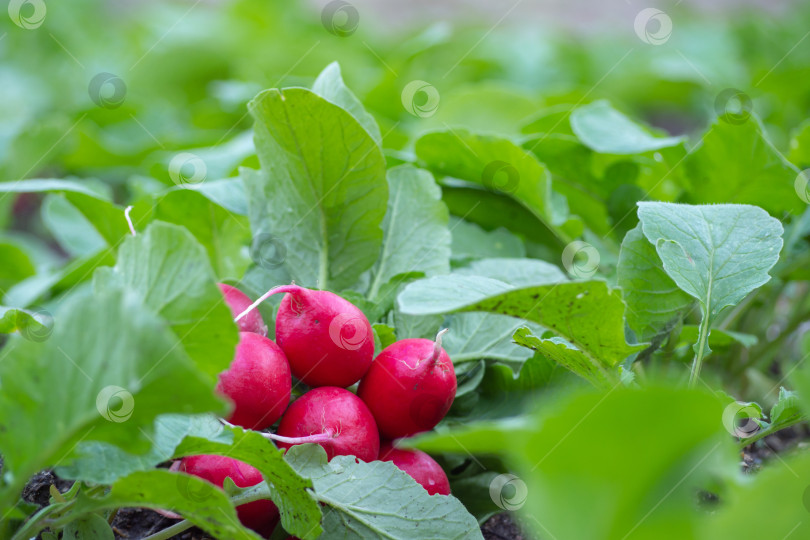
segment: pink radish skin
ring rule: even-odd
[[[446,415],[454,400],[457,384],[454,368],[450,358],[441,346],[440,333],[435,343],[427,339],[406,339],[395,342],[383,350],[374,361],[358,387],[358,395],[368,406],[374,416],[381,434],[388,439],[406,437],[431,429]]]
[[[366,372],[373,359],[374,345],[371,325],[361,310],[348,301],[331,292],[308,289],[294,285],[285,285],[270,290],[252,304],[252,309],[269,296],[279,293],[287,293],[281,302],[276,319],[276,341],[288,358],[293,375],[306,384],[313,387],[328,386],[347,387],[357,382]],[[249,315],[251,311],[247,310],[236,318]]]
[[[381,445],[379,460],[392,462],[396,466],[409,475],[427,490],[430,495],[438,494],[445,495],[450,495],[450,484],[444,471],[438,463],[426,453],[418,450],[395,449],[390,442],[386,442]]]
[[[220,282],[218,285],[233,316],[236,317],[248,308],[252,303],[249,297],[237,288]],[[253,310],[237,322],[240,332],[252,332],[263,336],[267,336],[267,328],[258,310]]]
[[[206,480],[222,489],[226,477],[230,477],[238,487],[248,487],[253,486],[263,481],[261,473],[253,467],[241,461],[223,456],[211,455],[188,456],[181,461],[179,470]],[[265,537],[269,537],[279,521],[279,511],[273,502],[269,500],[259,500],[236,507],[240,523]]]
[[[347,390],[336,387],[320,387],[309,391],[292,403],[282,418],[276,434],[267,434],[268,438],[275,440],[280,448],[288,448],[296,444],[311,442],[319,444],[325,449],[329,459],[339,455],[352,455],[368,463],[378,458],[380,444],[379,434],[373,417],[367,406],[356,396]]]
[[[229,422],[246,428],[259,430],[269,427],[279,419],[289,404],[291,391],[291,376],[288,362],[282,350],[270,339],[251,332],[241,332],[234,359],[228,369],[220,374],[217,391],[231,400],[235,407],[228,418]]]

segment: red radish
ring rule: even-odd
[[[270,426],[281,417],[290,401],[291,387],[291,377],[289,365],[283,351],[271,340],[255,333],[241,332],[234,359],[227,370],[220,374],[217,391],[231,400],[235,405],[228,422],[250,429],[264,429]]]
[[[378,458],[380,444],[378,431],[373,417],[367,406],[354,394],[344,389],[336,387],[321,387],[310,390],[290,405],[281,420],[276,434],[264,434],[277,442],[279,447],[288,448],[295,444],[312,443],[320,444],[325,450],[329,459],[337,455],[352,455],[368,463]]]
[[[288,359],[294,376],[310,386],[329,386],[346,387],[356,383],[366,372],[373,359],[374,343],[371,325],[363,312],[350,302],[331,292],[308,289],[294,285],[284,285],[270,290],[235,319],[238,321],[249,315],[252,309],[272,294],[288,293],[281,302],[276,319],[276,340]]]
[[[220,282],[218,285],[233,316],[236,317],[248,308],[252,303],[249,297],[237,288]],[[237,321],[238,328],[242,332],[251,332],[265,336],[267,335],[267,328],[258,310],[253,310]]]
[[[432,429],[446,414],[453,402],[457,387],[457,383],[452,361],[441,346],[441,335],[447,330],[441,330],[434,343],[427,339],[404,339],[389,345],[378,355],[359,385],[358,395],[368,406],[374,416],[381,434],[390,439],[410,436],[416,433]]]
[[[450,487],[448,479],[444,471],[438,463],[426,453],[418,450],[395,449],[390,442],[386,442],[381,445],[379,460],[384,461],[389,461],[409,475],[427,490],[430,495],[438,494],[445,495],[450,495]]]
[[[183,458],[180,464],[179,470],[206,480],[221,488],[226,477],[230,477],[238,487],[251,487],[263,481],[261,473],[253,467],[236,459],[215,455],[197,455]],[[236,507],[240,523],[267,538],[272,533],[279,520],[279,511],[273,502],[269,500],[259,500]]]

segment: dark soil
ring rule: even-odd
[[[178,520],[169,519],[151,510],[135,508],[120,509],[112,524],[116,539],[131,540],[140,539],[175,524]],[[177,535],[173,538],[180,540],[210,540],[210,538],[197,528],[193,528]]]
[[[775,458],[779,454],[784,453],[794,449],[800,445],[807,445],[810,438],[810,428],[805,424],[800,424],[789,428],[781,430],[743,449],[742,453],[742,467],[744,472],[749,473],[753,473],[759,470],[765,462]]]
[[[523,534],[510,513],[501,513],[493,516],[488,520],[484,524],[481,528],[483,536],[485,540],[528,540],[528,537]]]

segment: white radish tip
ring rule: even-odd
[[[444,328],[437,333],[435,340],[434,347],[433,360],[438,359],[442,349],[442,336],[450,330],[448,328]]]

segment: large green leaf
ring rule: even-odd
[[[679,144],[683,141],[683,137],[659,137],[652,134],[615,109],[606,100],[601,100],[581,106],[571,111],[570,122],[573,131],[586,146],[597,152],[607,154],[637,154],[653,150],[657,150]]]
[[[168,321],[186,351],[202,370],[214,378],[230,365],[238,339],[236,326],[219,290],[205,250],[184,227],[155,221],[142,233],[127,239],[120,248],[117,265],[111,271],[97,273],[96,288],[103,289],[123,285],[136,292],[146,305]]]
[[[469,311],[481,311],[509,315],[537,323],[557,333],[579,349],[595,368],[602,370],[610,368],[645,346],[630,346],[625,342],[623,318],[624,305],[619,294],[602,281],[570,282],[516,288],[497,280],[480,277],[450,275],[420,280],[408,285],[398,297],[399,308],[405,313],[423,315]]]
[[[693,303],[692,297],[681,290],[667,274],[653,244],[645,238],[640,224],[625,235],[622,243],[618,261],[618,285],[623,289],[623,297],[627,307],[627,323],[636,334],[638,341],[648,341],[669,330],[672,324],[680,318]]]
[[[781,217],[781,213],[787,211],[800,214],[806,205],[793,188],[799,170],[785,159],[767,138],[757,118],[752,116],[742,123],[733,123],[718,118],[703,138],[701,146],[690,155],[683,164],[690,187],[691,201],[697,203],[742,203],[760,206],[771,213]]]
[[[539,353],[561,366],[582,377],[598,388],[608,388],[615,382],[615,378],[610,375],[601,364],[588,357],[588,355],[567,341],[558,337],[543,339],[533,334],[529,328],[521,327],[515,331],[514,336],[515,343]]]
[[[247,540],[259,540],[260,536],[240,525],[236,512],[227,495],[221,490],[210,483],[194,476],[160,470],[156,470],[136,472],[115,482],[108,494],[99,498],[81,497],[74,510],[76,513],[133,506],[168,510],[176,512],[216,538],[223,538]]]
[[[349,112],[359,124],[363,127],[379,146],[382,146],[382,138],[379,127],[371,114],[367,112],[360,101],[343,82],[339,62],[331,62],[319,75],[313,84],[312,91],[325,99]]]
[[[441,192],[429,172],[405,165],[393,168],[388,172],[389,198],[386,214],[383,223],[383,247],[379,259],[372,269],[368,296],[373,301],[377,299],[383,286],[399,275],[418,271],[426,276],[447,273],[449,269],[450,247],[451,238],[448,226],[448,211],[441,199]]]
[[[524,258],[482,258],[454,271],[455,275],[475,275],[495,279],[516,286],[536,285],[568,281],[567,277],[558,266],[541,260]]]
[[[553,231],[565,221],[566,216],[556,214],[552,204],[551,179],[547,170],[534,156],[508,139],[490,135],[478,135],[465,130],[449,130],[429,133],[418,139],[415,145],[416,156],[430,169],[437,173],[482,185],[488,189],[511,196],[527,208],[542,222]]]
[[[530,357],[532,353],[524,348],[516,345],[511,338],[514,332],[526,323],[507,316],[485,313],[461,313],[448,317],[446,325],[449,331],[443,338],[442,345],[447,352],[454,364],[481,359],[497,360],[514,365],[518,365]]]
[[[41,212],[44,224],[65,250],[72,256],[85,256],[99,251],[107,246],[106,242],[83,214],[61,194],[55,193],[48,193],[44,199]]]
[[[505,454],[515,473],[490,486],[492,498],[502,508],[519,511],[528,518],[526,522],[539,537],[604,539],[639,538],[695,538],[701,516],[695,508],[695,491],[708,488],[712,473],[728,472],[737,460],[731,439],[721,425],[722,403],[711,394],[657,387],[640,390],[615,388],[606,393],[587,392],[539,403],[530,417],[461,427],[448,433],[427,434],[414,442],[428,452],[491,453]],[[644,448],[643,459],[628,458],[628,448]],[[589,519],[581,519],[585,511]]]
[[[305,89],[293,88],[284,90],[268,90],[261,93],[248,105],[255,120],[255,142],[262,169],[260,173],[243,169],[242,177],[248,194],[250,219],[254,235],[272,234],[286,245],[285,266],[297,282],[303,285],[338,289],[352,286],[363,272],[371,267],[378,258],[383,236],[380,226],[384,218],[388,196],[384,159],[380,149],[364,129],[348,112]]]
[[[777,261],[782,245],[783,225],[760,208],[744,205],[719,205],[695,206],[667,203],[640,202],[638,211],[644,235],[654,245],[666,272],[682,290],[699,301],[702,314],[701,326],[707,330],[701,333],[704,343],[696,343],[696,350],[708,351],[708,330],[722,308],[735,305],[749,293],[770,279],[768,272]]]
[[[520,238],[502,227],[488,232],[477,225],[458,218],[453,217],[450,221],[450,228],[452,236],[452,260],[457,261],[464,261],[486,257],[523,257],[526,252],[525,247]]]
[[[222,410],[223,404],[213,395],[213,382],[196,369],[175,335],[130,291],[108,290],[99,294],[69,297],[55,315],[54,333],[44,343],[14,339],[3,349],[0,363],[0,449],[9,486],[0,495],[0,506],[14,499],[30,475],[42,468],[67,463],[80,441],[105,441],[139,453],[148,449],[148,431],[157,415],[174,412],[191,413]]]
[[[430,495],[408,475],[389,462],[374,461],[370,463],[358,462],[353,456],[338,456],[327,462],[326,452],[319,445],[301,445],[289,449],[287,460],[298,473],[312,481],[314,498],[330,509],[324,514],[323,527],[325,537],[352,539],[422,539],[445,538],[449,539],[482,538],[476,519],[452,496]]]

